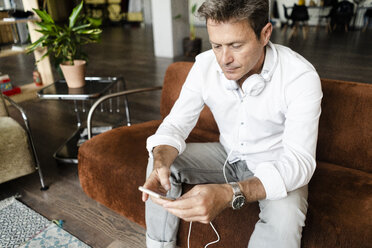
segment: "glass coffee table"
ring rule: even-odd
[[[77,123],[77,129],[54,154],[53,156],[58,162],[78,164],[77,156],[79,146],[84,140],[84,136],[86,133],[86,128],[84,128],[81,119],[80,112],[88,112],[89,108],[93,101],[108,93],[118,92],[126,89],[125,81],[123,77],[85,77],[86,85],[81,88],[68,88],[66,82],[63,80],[59,80],[37,92],[37,94],[40,99],[56,100],[67,100],[74,101],[74,112],[76,113]],[[120,112],[120,100],[119,98],[115,100],[110,100],[107,107],[109,112]],[[124,95],[123,100],[127,125],[131,125],[128,100]],[[92,129],[99,133],[100,133],[110,129],[112,127],[97,127]],[[116,110],[114,109],[116,105]]]

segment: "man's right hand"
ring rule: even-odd
[[[166,194],[166,193],[170,188],[170,180],[169,182],[170,171],[168,167],[162,166],[163,167],[155,168],[147,179],[143,187],[159,193],[162,194]],[[142,195],[142,200],[145,201],[148,199],[149,195],[143,192]]]
[[[162,194],[166,194],[166,192],[170,190],[170,179],[169,181],[170,173],[170,167],[173,162],[178,154],[178,150],[173,147],[166,145],[161,145],[153,148],[153,155],[154,159],[153,170],[143,186],[143,187]],[[145,201],[148,199],[149,195],[145,193],[142,193],[142,200]],[[158,200],[151,199],[155,202]]]

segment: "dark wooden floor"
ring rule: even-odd
[[[93,247],[106,247],[116,240],[122,241],[125,247],[145,247],[144,234],[144,229],[132,223],[86,196],[80,186],[75,165],[57,164],[52,157],[53,153],[75,129],[76,120],[72,103],[64,101],[41,100],[36,98],[30,101],[21,103],[29,117],[46,182],[51,188],[47,191],[40,191],[37,173],[20,178],[0,185],[0,200],[19,193],[23,196],[20,200],[49,219],[61,219],[65,221],[64,228]],[[168,65],[176,60],[183,60],[184,58],[169,59],[163,58],[155,58],[153,54],[152,35],[152,28],[134,28],[113,27],[104,29],[102,43],[88,46],[90,58],[87,72],[88,76],[124,76],[129,89],[151,86],[161,85],[164,73]],[[362,33],[358,31],[346,33],[336,33],[328,34],[322,29],[317,31],[311,30],[307,40],[303,40],[301,35],[289,40],[278,30],[274,31],[272,42],[287,45],[301,54],[314,64],[321,77],[332,78],[372,83],[372,30]],[[130,97],[132,116],[134,122],[141,122],[147,120],[160,118],[159,111],[159,105],[160,93],[149,93]],[[30,81],[34,61],[32,56],[20,55],[0,59],[0,71],[8,73],[15,79],[22,81]],[[206,34],[203,29],[198,29],[198,35],[203,38],[203,50],[210,48]],[[97,115],[96,120],[117,120],[115,116]],[[20,116],[11,108],[12,114],[19,120]]]

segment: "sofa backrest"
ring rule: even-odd
[[[170,65],[167,70],[165,74],[164,82],[162,92],[161,104],[160,111],[163,118],[165,118],[169,113],[176,100],[178,99],[182,86],[185,81],[188,74],[193,64],[192,62],[177,62]],[[207,141],[218,141],[219,130],[211,112],[208,107],[205,107],[200,115],[199,119],[192,133],[196,133],[206,138],[212,140],[204,140]],[[202,139],[198,141],[203,141]]]
[[[338,80],[322,79],[323,100],[322,101],[322,113],[320,119],[318,140],[317,153],[317,159],[323,161],[333,163],[347,167],[360,170],[371,173],[372,171],[372,84],[348,82]]]
[[[317,157],[318,160],[336,164],[343,166],[368,172],[372,172],[372,84],[366,84],[326,79],[322,79],[323,98],[322,103],[322,113],[320,118]],[[166,72],[163,88],[161,103],[161,113],[163,118],[168,115],[173,105],[179,96],[180,91],[189,71],[194,63],[190,62],[177,62],[170,65]],[[206,107],[201,114],[198,122],[193,132],[199,135],[212,132],[216,136],[205,135],[209,140],[204,141],[215,141],[218,136],[218,129],[210,110]]]
[[[165,75],[163,84],[161,102],[160,111],[163,118],[165,118],[169,114],[171,109],[175,102],[178,98],[182,87],[191,68],[193,64],[192,62],[177,62],[171,64],[167,69]]]

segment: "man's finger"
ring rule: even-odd
[[[192,208],[199,204],[202,204],[202,198],[198,191],[194,189],[193,189],[189,191],[176,200],[174,201],[166,202],[168,203],[164,204],[164,207],[169,208],[187,209]]]
[[[170,186],[170,179],[169,181],[170,172],[168,168],[162,167],[163,168],[158,168],[157,171],[159,178],[161,184],[163,188],[167,191],[169,191],[171,187]]]
[[[201,208],[180,209],[166,208],[167,211],[176,216],[184,220],[189,222],[191,221],[195,221],[204,223],[207,222],[208,218],[208,215],[199,214],[203,212]]]
[[[202,200],[201,198],[197,196],[189,197],[185,198],[185,196],[183,196],[174,201],[168,201],[163,204],[163,207],[169,209],[190,210],[189,209],[197,208],[200,205],[202,205]]]
[[[158,184],[156,180],[155,181],[153,175],[149,175],[151,176],[148,178],[143,186],[145,188],[153,190],[157,188],[159,186],[157,186]],[[142,193],[142,201],[146,202],[149,196],[147,193],[143,192]]]
[[[158,198],[151,196],[150,197],[151,201],[155,203],[156,204],[163,206],[165,204],[171,200],[161,199],[163,198]]]
[[[142,192],[142,201],[145,202],[147,201],[149,196],[148,195],[147,193]]]

